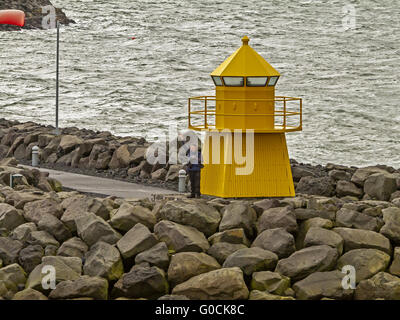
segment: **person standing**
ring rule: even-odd
[[[204,167],[201,152],[196,144],[192,144],[189,149],[187,153],[189,160],[186,170],[189,175],[191,186],[191,194],[189,198],[201,198],[200,189],[200,185],[201,169]]]

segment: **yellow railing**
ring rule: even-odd
[[[289,132],[302,130],[302,99],[293,97],[277,96],[273,99],[219,99],[217,100],[215,96],[200,96],[196,97],[192,97],[188,99],[188,128],[199,131],[206,130],[221,130],[227,128],[217,127],[216,124],[216,117],[232,116],[245,117],[273,117],[274,124],[274,128],[254,128],[255,132],[269,133],[280,132]],[[215,111],[217,103],[223,101],[239,102],[241,103],[245,102],[247,103],[251,102],[274,103],[274,113],[223,113]],[[198,109],[195,110],[194,102],[199,100],[203,105]],[[200,117],[200,124],[193,124],[191,120],[199,120]],[[299,118],[294,123],[289,121],[297,116]],[[289,106],[290,102],[295,102],[296,106]],[[244,128],[233,128],[236,129],[252,129],[247,126]],[[279,119],[283,120],[280,123]]]

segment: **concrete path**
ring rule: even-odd
[[[176,194],[177,192],[165,189],[126,182],[118,180],[104,178],[73,173],[43,168],[35,168],[41,170],[39,171],[49,172],[49,177],[56,179],[61,182],[64,187],[75,190],[88,193],[100,194],[108,196],[115,196],[123,198],[148,198],[155,194]],[[20,165],[33,170],[33,167]]]

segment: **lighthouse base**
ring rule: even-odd
[[[254,158],[250,152],[252,141],[245,133],[241,134],[242,144],[234,143],[237,138],[237,134],[229,133],[224,133],[225,138],[221,138],[221,134],[217,132],[208,132],[206,136],[203,151],[203,157],[205,161],[205,165],[201,173],[201,193],[207,195],[230,198],[231,197],[294,197],[295,193],[288,153],[285,135],[284,133],[276,133],[272,134],[258,133],[254,133]],[[242,156],[246,160],[244,164],[238,164],[237,157],[235,161],[235,152],[239,152],[239,157]],[[220,157],[219,165],[216,160],[216,155],[219,151]],[[218,144],[211,141],[218,141],[222,142]]]

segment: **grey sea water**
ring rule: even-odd
[[[277,86],[277,95],[302,97],[304,101],[304,131],[287,135],[290,156],[304,162],[324,164],[330,162],[360,166],[380,163],[400,167],[400,57],[400,7],[398,1],[386,0],[347,0],[257,1],[243,0],[191,1],[175,0],[161,1],[58,0],[54,2],[78,23],[61,29],[61,67],[60,126],[74,126],[102,130],[109,130],[118,135],[135,135],[153,139],[168,132],[168,125],[177,123],[182,130],[187,124],[187,97],[213,94],[214,86],[209,75],[222,61],[241,45],[240,37],[247,35],[251,38],[250,45],[268,60],[282,75]],[[26,30],[22,32],[0,32],[0,117],[25,121],[31,120],[46,124],[54,124],[55,86],[55,31]],[[351,15],[354,7],[355,20]]]

